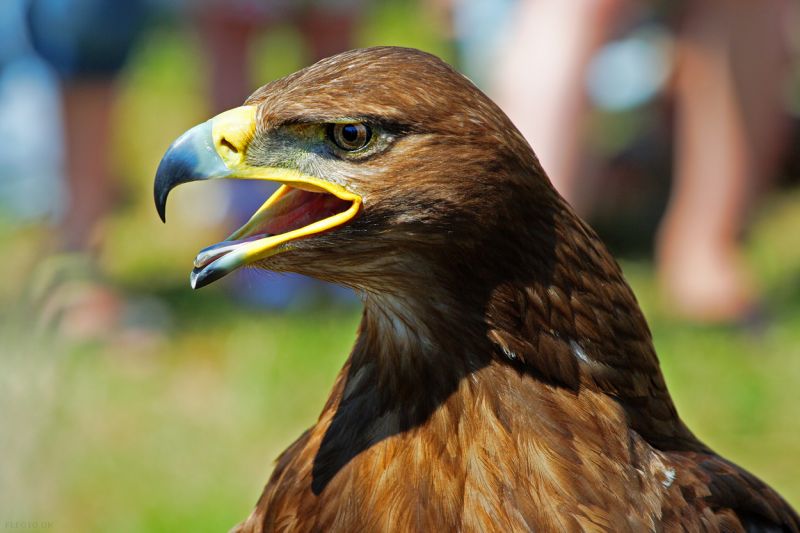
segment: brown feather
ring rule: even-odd
[[[666,387],[644,317],[616,262],[597,237],[553,190],[529,146],[505,115],[464,77],[433,56],[413,50],[387,47],[352,51],[328,59],[260,89],[248,101],[259,105],[260,128],[247,155],[255,165],[268,159],[275,134],[298,123],[316,123],[346,118],[381,122],[397,132],[389,148],[362,162],[338,162],[330,167],[365,199],[363,213],[347,226],[308,241],[263,263],[265,268],[300,272],[351,286],[365,294],[365,310],[356,343],[316,424],[283,453],[252,515],[236,531],[800,531],[798,516],[775,492],[747,472],[720,457],[694,437],[679,418]]]

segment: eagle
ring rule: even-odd
[[[243,104],[188,130],[170,146],[157,169],[154,191],[157,210],[163,220],[168,193],[180,183],[216,178],[271,180],[281,185],[252,217],[227,239],[198,252],[190,278],[192,288],[200,288],[243,266],[303,274],[352,288],[363,298],[363,315],[352,350],[316,423],[282,453],[252,513],[234,532],[309,531],[452,531],[475,532],[558,531],[650,531],[799,532],[800,517],[771,487],[702,444],[679,418],[661,373],[648,325],[616,261],[593,231],[554,190],[528,143],[496,104],[443,60],[415,49],[380,47],[343,52],[260,88]]]

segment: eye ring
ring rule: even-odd
[[[372,133],[370,127],[363,123],[338,123],[329,125],[328,135],[332,142],[338,147],[346,151],[355,151],[364,147],[369,143]]]

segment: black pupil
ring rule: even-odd
[[[346,125],[342,128],[341,133],[343,140],[349,143],[353,143],[357,141],[359,137],[359,130],[357,126],[353,125]]]

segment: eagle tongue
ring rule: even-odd
[[[269,234],[258,234],[235,240],[228,240],[212,245],[201,250],[197,255],[194,261],[193,266],[197,269],[201,269],[208,265],[214,261],[232,251],[242,244],[270,236]]]

